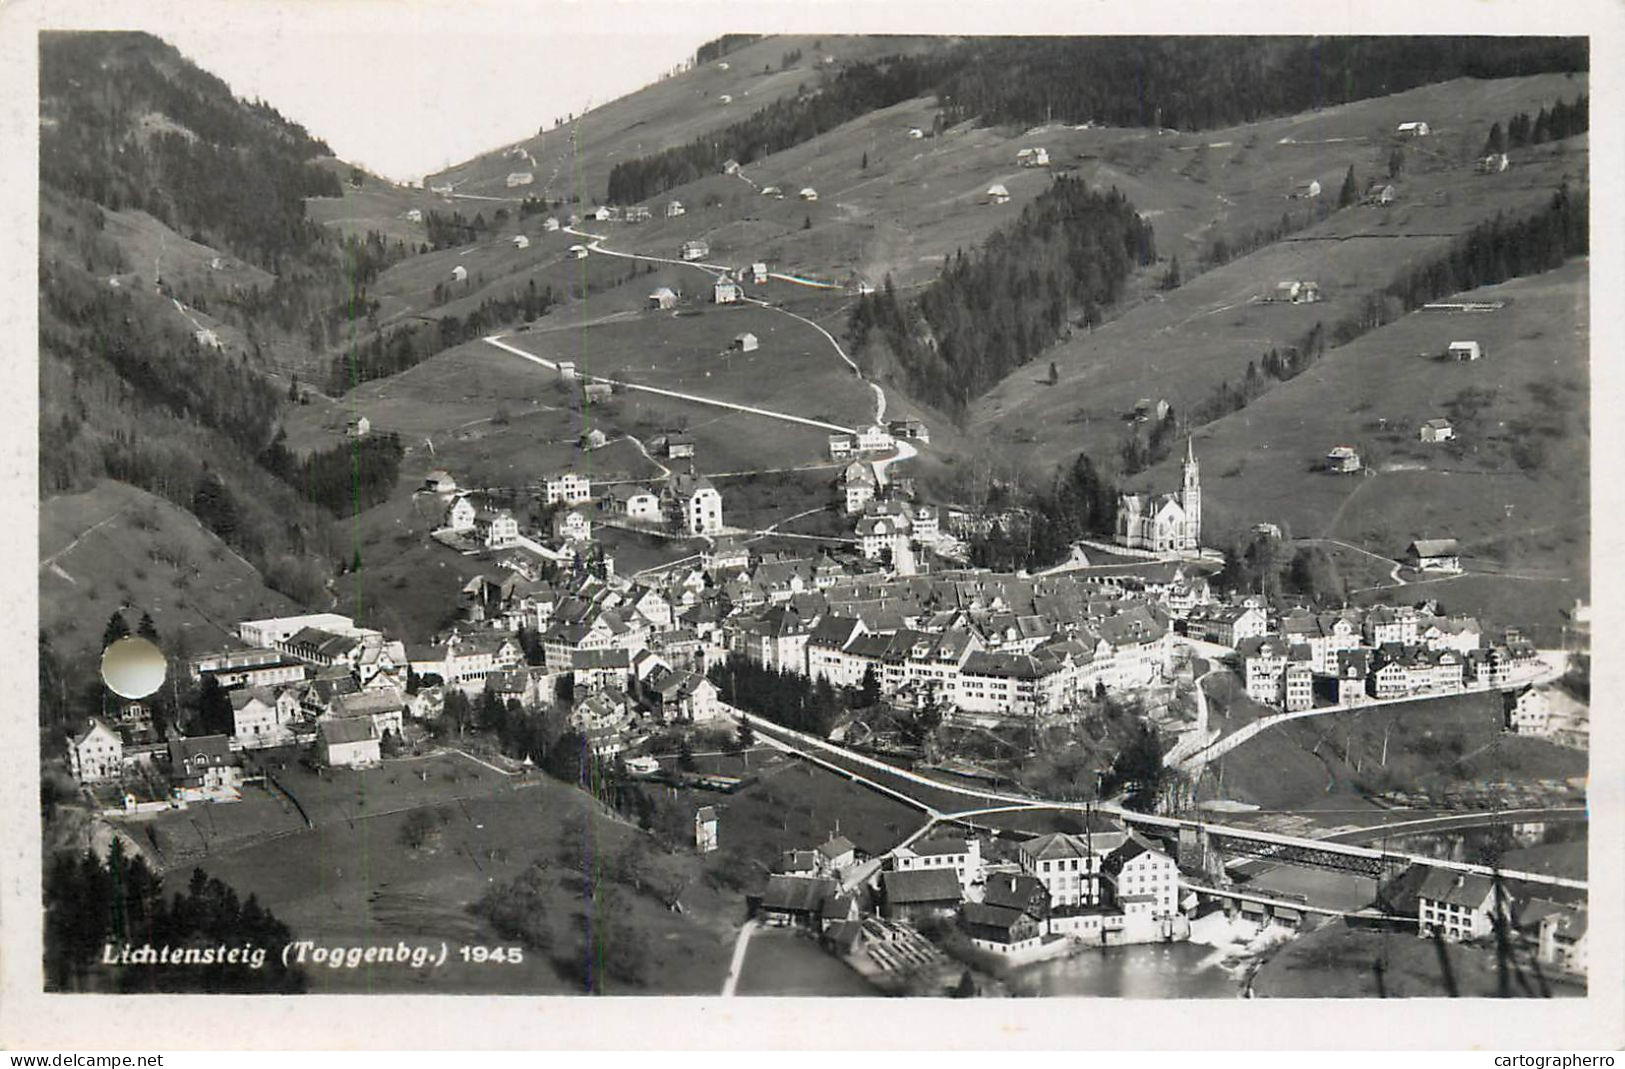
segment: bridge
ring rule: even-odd
[[[975,818],[1009,813],[1055,811],[1083,813],[1086,808],[1112,815],[1130,826],[1166,839],[1175,838],[1181,869],[1208,872],[1221,879],[1228,866],[1256,860],[1343,872],[1380,880],[1413,864],[1516,881],[1526,884],[1587,889],[1586,881],[1538,873],[1525,873],[1399,851],[1277,833],[1187,818],[1137,812],[1111,802],[1089,803],[1051,800],[962,786],[927,777],[735,709],[734,715],[749,723],[763,741],[921,810],[928,818],[927,828],[941,822],[991,827]]]

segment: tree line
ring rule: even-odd
[[[740,121],[679,146],[617,163],[609,172],[606,199],[609,204],[633,204],[720,170],[727,159],[747,164],[797,145],[872,111],[885,108],[928,92],[938,71],[939,57],[891,55],[867,62],[851,64],[813,90],[780,99]]]
[[[932,95],[941,111],[936,128],[972,119],[988,125],[1096,121],[1107,125],[1205,130],[1382,95],[1460,77],[1486,78],[1588,69],[1588,46],[1583,38],[1385,37],[996,37],[970,39],[921,55],[890,57],[847,65],[819,89],[776,102],[744,120],[684,145],[615,165],[606,194],[611,203],[634,203],[717,170],[727,158],[747,163],[796,145],[864,114],[911,99]]]
[[[727,665],[713,665],[707,675],[717,687],[722,702],[761,716],[785,727],[822,738],[827,736],[844,707],[841,695],[827,678],[821,677],[815,682],[797,673],[769,668],[740,657],[731,659]]]
[[[1045,192],[1027,205],[1013,224],[1000,230],[970,256],[961,249],[917,298],[906,302],[898,297],[889,275],[882,289],[862,297],[850,316],[849,330],[854,349],[862,354],[878,339],[896,362],[910,395],[956,413],[1013,369],[1027,363],[1070,331],[1075,321],[1092,327],[1118,298],[1131,271],[1156,259],[1153,229],[1118,190],[1093,191],[1081,180],[1060,175]]]
[[[164,899],[161,880],[140,856],[126,857],[120,839],[114,839],[105,862],[89,852],[83,855],[61,852],[50,859],[44,876],[44,946],[47,989],[59,992],[261,994],[283,994],[304,992],[308,981],[300,968],[284,966],[280,950],[293,939],[290,930],[251,895],[244,901],[227,885],[195,868],[186,891]],[[222,946],[264,948],[264,962],[256,969],[233,963],[113,966],[101,964],[104,948],[125,946],[205,950]]]
[[[377,433],[297,459],[285,446],[285,435],[279,431],[262,461],[267,469],[288,484],[300,490],[306,500],[341,518],[355,515],[386,500],[395,489],[404,450],[398,436],[392,432]]]
[[[1579,94],[1571,105],[1559,99],[1550,109],[1542,107],[1533,119],[1524,111],[1508,119],[1504,132],[1500,122],[1492,123],[1482,153],[1487,156],[1504,153],[1509,150],[1559,140],[1586,132],[1589,128],[1589,97],[1585,94]]]

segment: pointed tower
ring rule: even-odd
[[[1195,550],[1200,548],[1201,500],[1199,465],[1194,455],[1193,440],[1187,437],[1187,455],[1182,465],[1183,483],[1181,495],[1181,506],[1186,514],[1186,536],[1187,548]]]

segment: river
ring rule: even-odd
[[[1067,996],[1127,998],[1238,998],[1241,993],[1241,980],[1220,966],[1221,955],[1211,946],[1186,942],[1082,950],[1073,956],[1025,966],[1012,972],[1005,980],[1011,995],[1019,997],[1044,997]]]

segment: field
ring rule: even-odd
[[[363,791],[349,774],[339,772],[321,809],[332,817],[327,823],[232,850],[215,851],[197,863],[244,895],[253,894],[292,928],[296,937],[323,945],[448,944],[452,950],[443,968],[310,969],[313,990],[324,993],[361,991],[565,994],[577,989],[552,962],[581,954],[594,905],[583,897],[581,873],[553,863],[572,812],[587,814],[588,858],[605,869],[639,832],[604,815],[584,794],[551,780],[493,784],[458,767],[457,799],[416,780],[396,762],[389,762]],[[711,994],[719,989],[726,970],[733,926],[743,917],[737,902],[719,896],[698,876],[697,858],[654,851],[647,892],[620,887],[628,916],[644,937],[645,985],[609,985],[623,993]],[[490,885],[510,879],[539,857],[549,861],[546,890],[554,944],[541,952],[532,947],[521,965],[460,962],[458,945],[513,945],[467,909]],[[388,777],[410,785],[413,807],[431,810],[440,826],[432,844],[416,850],[403,847],[400,832],[410,810],[390,810]],[[686,877],[683,914],[672,913],[654,894],[654,885]],[[191,874],[190,864],[170,870],[168,884],[178,889]]]
[[[1387,933],[1355,929],[1333,921],[1286,944],[1265,962],[1253,980],[1253,990],[1260,997],[1309,998],[1495,997],[1500,991],[1496,956],[1492,950],[1421,939],[1410,933]],[[1531,963],[1520,961],[1523,982],[1513,979],[1512,997],[1585,997],[1584,985],[1540,976]]]
[[[39,623],[65,665],[74,665],[80,657],[99,656],[100,629],[112,613],[122,606],[134,607],[126,619],[133,630],[143,610],[151,614],[168,652],[175,656],[226,645],[237,620],[293,611],[293,602],[264,585],[260,574],[186,513],[157,497],[126,484],[104,481],[88,491],[51,497],[40,503]]]

